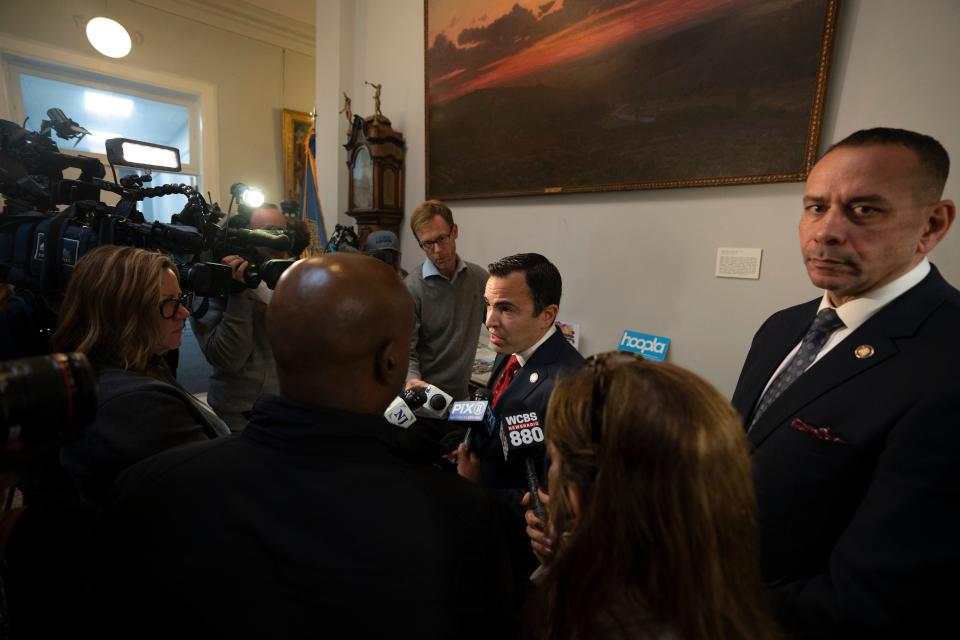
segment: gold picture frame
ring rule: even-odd
[[[301,199],[301,192],[306,166],[304,160],[304,145],[313,125],[313,119],[310,114],[292,110],[283,109],[282,132],[283,173],[284,193],[284,199],[294,200],[299,203]]]
[[[731,0],[721,3],[668,0],[559,3],[524,2],[491,5],[453,0],[425,0],[426,198],[443,200],[803,181],[816,159],[839,0]]]

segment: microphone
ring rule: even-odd
[[[530,493],[533,510],[541,521],[546,522],[545,510],[538,494],[539,484],[533,454],[535,450],[544,448],[544,439],[543,424],[537,413],[522,406],[513,405],[508,411],[503,412],[500,424],[500,437],[505,461],[521,456],[525,464],[527,486]]]
[[[490,404],[491,392],[485,388],[479,388],[475,393],[472,401],[458,401],[453,403],[447,420],[469,422],[463,442],[470,449],[475,451],[479,448],[474,446],[473,428],[478,423],[483,426],[486,437],[490,437],[497,426],[497,421]]]
[[[46,135],[51,129],[62,139],[66,140],[77,138],[74,147],[86,136],[90,134],[89,131],[71,119],[59,108],[52,108],[47,111],[48,120],[42,120],[40,135]]]
[[[443,418],[453,399],[451,396],[433,385],[429,385],[424,389],[427,399],[420,410],[422,415],[427,415],[428,417]]]
[[[422,388],[414,387],[406,390],[392,401],[383,414],[387,421],[396,426],[403,428],[409,428],[416,420],[414,413],[416,409],[424,405],[427,401],[427,396]]]

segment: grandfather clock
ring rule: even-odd
[[[366,118],[353,114],[348,142],[344,146],[347,151],[347,165],[349,169],[349,194],[347,214],[356,219],[361,248],[370,232],[382,229],[390,230],[400,236],[400,225],[404,212],[404,168],[405,146],[403,134],[393,129],[390,120],[380,111],[380,85],[369,84],[375,88],[375,114]]]

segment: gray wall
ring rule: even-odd
[[[461,232],[458,247],[463,258],[482,264],[519,251],[540,251],[555,261],[566,280],[560,318],[581,324],[583,353],[613,349],[624,327],[672,337],[669,360],[698,372],[730,395],[754,331],[772,311],[816,296],[799,259],[797,232],[802,184],[787,184],[487,200],[452,203]],[[883,125],[917,129],[936,137],[960,160],[960,132],[955,115],[960,104],[960,38],[960,3],[950,0],[871,0],[842,2],[822,136],[823,146],[859,128]],[[321,143],[318,167],[328,228],[337,221],[353,223],[341,213],[346,207],[345,138],[346,122],[337,114],[341,90],[351,94],[355,113],[372,114],[371,92],[363,80],[383,83],[383,111],[406,136],[408,145],[406,191],[407,212],[424,198],[424,20],[422,0],[317,0],[317,77],[318,133]],[[765,250],[760,280],[717,280],[713,275],[717,247],[759,247]],[[960,229],[954,230],[932,257],[949,281],[960,285]],[[423,259],[408,228],[403,230],[404,268],[412,268]],[[960,185],[956,170],[947,185],[947,195],[960,199]]]

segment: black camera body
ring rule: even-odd
[[[98,159],[61,153],[49,133],[54,130],[62,137],[79,137],[84,130],[57,109],[51,109],[42,132],[31,132],[10,121],[0,120],[0,188],[5,204],[0,223],[0,280],[41,294],[49,300],[56,298],[79,258],[92,248],[106,244],[120,244],[167,251],[190,274],[193,258],[214,242],[221,229],[217,224],[222,215],[217,205],[209,206],[198,191],[186,185],[169,185],[153,188],[143,186],[149,175],[126,178],[119,184],[104,180],[105,169]],[[147,223],[136,204],[146,198],[170,195],[181,194],[187,196],[187,204],[171,224]],[[226,295],[231,273],[228,269],[217,277],[199,278],[197,282],[186,279],[182,286],[203,295]],[[146,168],[150,166],[123,160],[122,144],[108,145],[108,157],[112,164],[118,155],[120,163]],[[171,151],[176,160],[174,169],[179,169],[179,154],[175,149],[120,139],[109,142],[158,147]],[[120,201],[115,208],[100,201],[102,190],[120,195]],[[77,179],[64,179],[63,170],[73,167],[82,171]],[[172,167],[152,166],[156,169],[168,170]],[[58,205],[69,205],[59,211]]]
[[[38,294],[54,308],[67,279],[79,258],[94,247],[106,244],[121,244],[170,252],[178,265],[183,289],[204,296],[226,296],[233,290],[232,270],[218,262],[224,255],[248,253],[259,245],[289,251],[293,235],[285,231],[250,230],[219,225],[223,214],[216,202],[210,206],[199,192],[187,185],[144,186],[150,175],[126,177],[118,184],[104,179],[105,169],[98,159],[61,153],[50,135],[52,130],[65,139],[83,136],[87,132],[57,109],[50,109],[41,132],[31,132],[10,121],[0,120],[0,190],[6,203],[0,221],[0,280]],[[143,169],[180,170],[179,152],[174,148],[115,138],[106,144],[109,162]],[[172,223],[146,222],[136,204],[144,199],[182,193],[188,202],[181,212],[173,216]],[[127,145],[159,148],[170,154],[170,166],[146,165],[122,156]],[[262,279],[275,285],[277,265],[265,266],[259,258],[252,265],[248,286],[257,287]],[[114,208],[99,201],[102,190],[120,195],[120,202]],[[65,179],[62,172],[70,167],[81,169],[79,179]],[[214,262],[205,263],[197,258],[212,255]]]
[[[244,273],[244,284],[234,281],[231,292],[238,292],[244,288],[255,289],[264,281],[271,290],[275,287],[280,276],[295,260],[291,259],[265,258],[257,249],[261,247],[269,249],[276,253],[292,253],[295,233],[293,230],[272,228],[250,229],[235,224],[233,220],[241,220],[240,224],[249,224],[248,220],[239,216],[231,219],[231,223],[217,235],[212,255],[214,260],[219,261],[230,255],[238,255],[247,261],[248,265]]]

